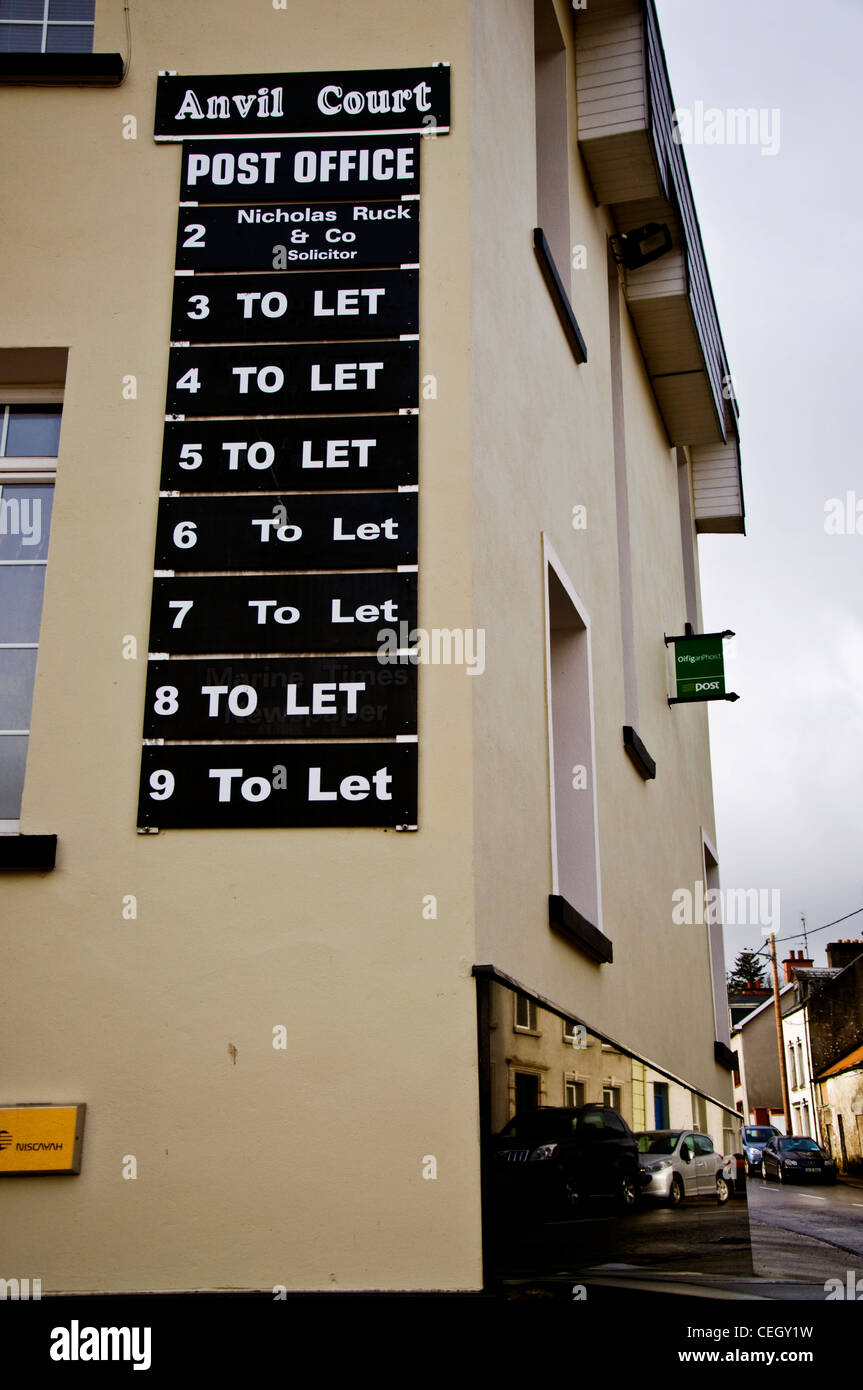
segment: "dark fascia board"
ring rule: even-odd
[[[559,895],[553,894],[549,896],[549,925],[563,935],[597,963],[611,963],[613,959],[613,948],[611,940],[579,913],[566,899]]]
[[[736,1055],[727,1045],[718,1040],[714,1040],[714,1059],[718,1065],[730,1072],[734,1070],[738,1064]]]
[[[724,440],[728,437],[721,382],[731,376],[683,147],[672,138],[672,120],[675,109],[655,0],[644,0],[644,28],[647,70],[647,86],[650,133],[661,181],[683,224],[686,246],[687,278],[693,315],[704,355],[705,368],[714,400],[719,431]],[[692,294],[693,277],[704,294]],[[739,409],[735,398],[733,411],[739,416]]]
[[[649,753],[633,727],[628,725],[623,727],[623,740],[625,750],[636,769],[644,780],[656,779],[656,763]]]
[[[57,835],[0,835],[0,871],[48,871],[55,869],[57,842]]]
[[[124,60],[120,53],[43,53],[13,52],[0,54],[0,85],[91,85],[112,86],[119,85],[124,75]]]
[[[548,243],[542,228],[536,227],[533,232],[534,247],[541,270],[555,306],[561,325],[566,336],[576,362],[580,365],[587,363],[587,348],[569,299],[552,256]]]

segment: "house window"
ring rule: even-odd
[[[0,832],[15,832],[20,815],[38,645],[53,498],[53,482],[59,443],[61,408],[58,404],[0,404]]]
[[[595,775],[592,675],[589,623],[564,572],[546,540],[547,662],[547,683],[549,694],[549,741],[551,772],[551,834],[553,894],[560,895],[586,922],[601,932],[601,909]]]
[[[654,1102],[654,1128],[659,1129],[669,1129],[669,1092],[667,1083],[653,1082]]]
[[[63,53],[91,53],[93,48],[95,0],[0,0],[0,52]]]
[[[708,1128],[707,1123],[707,1104],[705,1098],[694,1093],[691,1098],[692,1106],[692,1126],[693,1130],[706,1133]]]
[[[585,1105],[585,1083],[577,1080],[574,1077],[566,1076],[564,1082],[564,1104],[568,1107],[578,1107]]]
[[[540,1103],[541,1097],[540,1076],[535,1073],[516,1071],[514,1075],[514,1096],[515,1114],[523,1115],[525,1111],[537,1108]]]
[[[571,285],[570,264],[571,260],[569,190],[569,160],[567,106],[567,58],[565,41],[560,29],[552,0],[534,0],[535,105],[536,121],[537,219],[544,232],[565,291],[569,296]]]
[[[522,995],[515,995],[515,1029],[521,1031],[537,1032],[537,1007],[534,1001]]]
[[[621,1092],[619,1086],[603,1086],[603,1104],[606,1106],[618,1111],[620,1110],[620,1102]]]

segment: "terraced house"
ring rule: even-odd
[[[52,1292],[229,1289],[476,1289],[483,1285],[483,1140],[522,1104],[613,1103],[636,1129],[673,1114],[727,1144],[735,1126],[720,925],[672,920],[673,893],[720,884],[705,703],[680,696],[666,639],[701,636],[697,535],[744,529],[736,408],[652,0],[317,0],[166,0],[155,7],[119,0],[0,0],[0,95],[4,199],[0,348],[0,850],[5,991],[2,1150],[8,1267]],[[589,1031],[590,1058],[570,1048],[573,1025]]]

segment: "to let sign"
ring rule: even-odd
[[[397,488],[417,485],[418,415],[391,415],[348,418],[255,419],[244,421],[173,421],[165,424],[161,485],[163,492],[262,492]]]
[[[369,270],[343,273],[244,275],[198,275],[176,278],[171,331],[172,341],[196,343],[339,340],[363,338],[393,338],[418,332],[418,272],[409,270]]]
[[[188,655],[216,653],[376,652],[382,643],[376,634],[383,629],[399,630],[401,620],[416,624],[417,574],[368,572],[346,574],[194,575],[154,579],[149,644],[149,652]]]
[[[389,827],[417,824],[417,743],[343,743],[306,744],[145,746],[143,750],[138,824],[140,828]]]
[[[175,347],[170,352],[166,413],[186,416],[345,413],[418,408],[418,342],[351,342],[345,345],[328,343],[289,346]]]
[[[164,660],[148,662],[144,737],[177,740],[321,738],[392,738],[416,733],[417,669],[409,664],[392,668],[371,655],[343,657],[226,658],[219,660]]]
[[[365,493],[331,494],[169,498],[160,500],[156,542],[156,568],[177,571],[228,571],[383,569],[417,563],[417,493]]]

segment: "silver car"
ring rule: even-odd
[[[690,1130],[658,1130],[636,1134],[640,1167],[646,1179],[641,1191],[643,1197],[662,1200],[675,1207],[686,1197],[712,1196],[721,1204],[728,1200],[730,1193],[729,1160],[716,1152],[710,1136]]]

